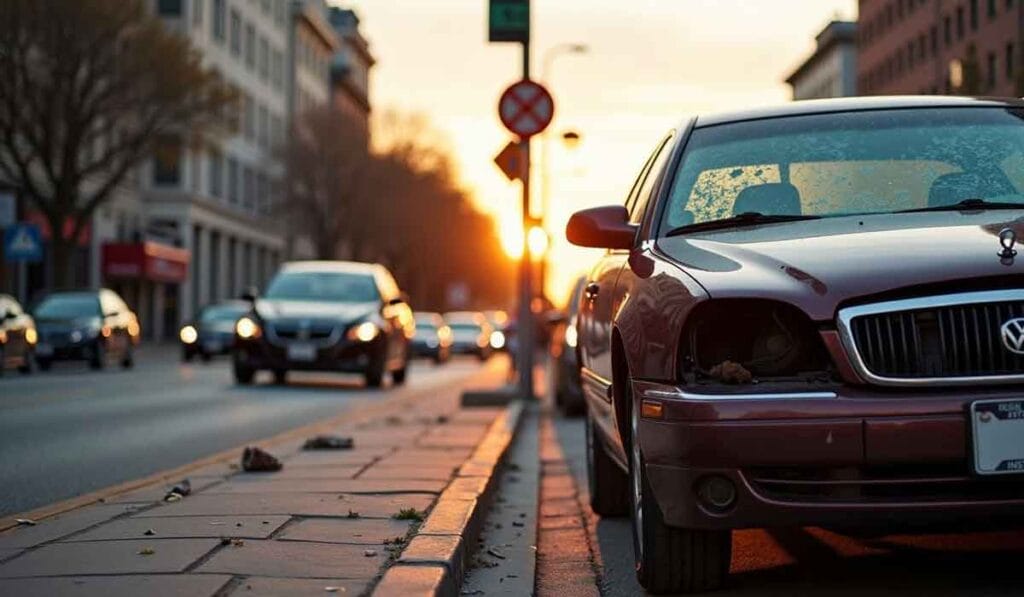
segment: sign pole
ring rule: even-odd
[[[520,267],[520,295],[519,299],[518,352],[519,392],[522,399],[533,399],[535,395],[533,387],[534,323],[531,305],[533,296],[532,283],[532,263],[527,241],[527,236],[531,223],[530,180],[530,136],[522,136],[520,142],[521,147],[523,248]],[[530,80],[530,39],[528,35],[522,42],[523,54],[523,80]]]

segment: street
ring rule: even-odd
[[[334,416],[350,406],[381,400],[404,390],[388,385],[379,390],[366,390],[360,377],[312,373],[291,375],[288,386],[273,385],[269,376],[257,378],[256,385],[243,388],[232,383],[228,359],[221,358],[209,363],[181,364],[177,347],[154,346],[140,350],[134,369],[109,368],[97,373],[78,363],[56,367],[50,372],[28,376],[7,375],[0,382],[0,515],[17,513],[178,466],[206,456],[298,426]],[[407,386],[410,392],[437,384],[450,384],[480,368],[476,360],[456,360],[441,369],[423,361],[413,364]]]
[[[857,595],[1020,595],[1020,575],[1017,564],[1024,549],[1024,530],[977,533],[944,533],[855,538],[818,528],[774,530],[747,530],[735,531],[730,582],[717,595],[781,596],[802,594]],[[552,447],[566,461],[575,481],[592,559],[573,570],[555,566],[545,569],[543,549],[538,556],[538,592],[540,596],[592,595],[619,596],[644,594],[637,582],[633,567],[632,537],[629,518],[602,519],[588,509],[584,424],[582,418],[568,419],[552,414]],[[542,502],[540,545],[544,543],[544,520],[544,506]],[[585,577],[585,581],[568,587],[565,579]],[[558,542],[559,551],[572,549],[564,542]]]

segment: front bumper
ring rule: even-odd
[[[312,359],[300,359],[290,358],[288,343],[275,344],[268,341],[265,337],[247,340],[235,339],[234,358],[236,362],[254,370],[269,369],[320,371],[327,371],[349,373],[365,373],[375,358],[382,358],[383,348],[383,338],[379,336],[375,340],[366,343],[349,341],[344,339],[335,344],[324,346],[315,346]]]
[[[762,399],[745,397],[714,398],[686,393],[673,386],[636,381],[634,388],[636,398],[661,404],[662,418],[640,420],[639,439],[651,488],[668,524],[678,527],[716,529],[797,525],[890,526],[937,522],[961,524],[1003,518],[1024,523],[1024,476],[976,477],[971,469],[972,448],[966,413],[971,401],[985,399],[1019,399],[1024,389],[1006,387],[970,390],[882,391],[844,386],[827,392]],[[713,475],[729,479],[736,488],[736,503],[722,512],[703,506],[696,497],[697,484]]]

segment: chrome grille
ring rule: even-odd
[[[1011,290],[968,293],[904,300],[843,309],[840,313],[840,330],[854,365],[868,381],[890,385],[914,385],[924,383],[964,383],[980,381],[1005,382],[1024,381],[1024,356],[1010,351],[1002,342],[1001,327],[1011,319],[1024,317],[1024,291]]]
[[[336,338],[338,326],[323,322],[303,322],[290,320],[274,321],[266,325],[269,336],[276,340],[287,342],[296,341],[306,341],[316,343],[329,343]]]

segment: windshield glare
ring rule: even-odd
[[[35,310],[35,316],[39,318],[60,319],[66,319],[98,316],[100,312],[98,298],[94,295],[57,295],[46,298]]]
[[[224,321],[238,320],[246,311],[245,307],[229,306],[214,306],[208,307],[202,311],[201,321],[205,322]]]
[[[285,272],[276,275],[269,286],[264,298],[275,300],[315,301],[334,302],[348,302],[359,303],[376,301],[380,298],[372,275],[334,272]]]
[[[1020,111],[997,108],[943,108],[931,109],[865,111],[768,119],[719,125],[695,130],[688,141],[680,170],[676,174],[660,230],[664,233],[680,226],[724,219],[740,214],[840,216],[853,214],[882,213],[955,204],[966,199],[1024,203],[1024,124]]]

